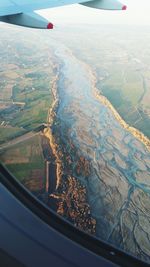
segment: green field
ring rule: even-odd
[[[26,101],[26,104],[23,111],[22,111],[13,119],[12,124],[15,128],[15,126],[22,127],[29,130],[31,129],[31,130],[38,126],[39,125],[47,122],[47,117],[48,109],[51,105],[52,101],[52,97],[48,91],[48,93],[38,92],[34,92],[30,94],[28,94],[28,95],[25,101]]]
[[[0,144],[5,143],[7,141],[17,137],[20,136],[26,132],[25,130],[18,127],[4,128],[6,127],[0,127]]]
[[[0,158],[3,163],[8,169],[19,181],[24,183],[25,185],[27,182],[32,180],[32,182],[36,181],[37,182],[36,180],[42,178],[43,188],[45,185],[45,164],[43,156],[43,152],[41,146],[41,137],[39,136],[34,136],[36,137],[30,139],[30,140],[26,141],[12,147],[12,148],[8,149],[5,151],[1,152]],[[35,174],[33,177],[33,175],[35,171],[39,171],[40,175],[38,174],[35,178]]]

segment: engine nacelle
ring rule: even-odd
[[[47,20],[41,16],[33,12],[29,13],[23,13],[12,15],[11,15],[0,17],[0,20],[4,22],[17,25],[22,26],[33,28],[44,29],[53,29],[53,24],[51,23]]]
[[[93,8],[99,9],[110,10],[126,10],[127,8],[128,7],[124,5],[117,0],[96,0],[92,1],[88,1],[82,4],[83,5]]]

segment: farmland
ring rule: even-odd
[[[31,191],[36,194],[40,192],[44,192],[45,186],[45,160],[43,156],[43,150],[41,144],[41,133],[43,125],[47,123],[47,117],[48,111],[52,104],[53,98],[51,89],[55,75],[55,67],[53,62],[51,49],[43,41],[39,39],[39,33],[31,30],[18,28],[10,26],[2,25],[1,31],[0,54],[1,61],[0,70],[0,143],[1,147],[0,154],[0,159],[10,172]],[[35,43],[39,43],[37,47],[35,47]]]
[[[36,192],[43,189],[45,186],[45,166],[42,149],[41,144],[41,138],[39,134],[38,136],[37,136],[26,141],[9,149],[2,153],[1,158],[1,159],[5,164],[6,167],[15,175],[17,179],[30,189],[31,191]]]
[[[39,41],[38,42],[39,44],[37,50],[34,46],[34,43],[37,42],[38,35],[36,33],[27,30],[22,32],[20,29],[14,29],[10,27],[9,34],[10,32],[9,38],[7,38],[8,32],[6,34],[5,27],[0,30],[3,32],[0,44],[0,55],[1,59],[0,74],[0,144],[1,144],[19,136],[24,133],[34,129],[43,123],[46,123],[48,110],[53,100],[51,90],[52,82],[54,75],[54,69],[51,57],[51,51],[47,47],[47,45]],[[32,34],[32,38],[28,37]]]

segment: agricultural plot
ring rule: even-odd
[[[51,90],[53,77],[54,77],[53,64],[51,58],[52,54],[50,48],[48,48],[47,44],[39,40],[39,34],[34,31],[26,29],[23,31],[18,28],[4,26],[1,30],[3,34],[1,34],[0,51],[1,62],[0,71],[0,125],[1,129],[0,138],[0,144],[1,144],[15,138],[28,131],[31,131],[47,121],[47,116],[48,110],[52,103],[53,99]],[[36,49],[34,44],[38,42],[38,46]],[[7,27],[8,31],[4,28]]]
[[[41,139],[40,135],[39,135],[35,137],[16,145],[11,148],[10,148],[0,153],[1,160],[13,175],[29,189],[33,192],[37,193],[37,191],[42,190],[45,188],[45,164],[43,156],[43,153],[41,145]]]

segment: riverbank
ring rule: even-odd
[[[144,144],[148,151],[150,151],[150,141],[143,133],[136,129],[137,128],[132,127],[126,123],[115,109],[110,102],[106,97],[100,94],[97,88],[94,88],[94,93],[96,98],[113,112],[113,114],[116,119],[124,129],[130,132],[133,136]]]
[[[93,85],[92,90],[93,88],[93,94],[96,98],[97,99],[104,105],[111,110],[115,118],[120,124],[123,128],[129,132],[137,139],[144,144],[148,151],[150,152],[150,139],[142,133],[142,132],[126,123],[121,116],[113,106],[109,100],[103,95],[100,92],[96,87],[97,82],[96,75],[95,76],[93,72],[92,74],[92,71],[89,66],[84,63],[87,69],[90,74],[92,80]]]
[[[57,109],[59,102],[57,91],[57,84],[58,76],[57,74],[52,83],[52,90],[53,98],[54,100],[52,105],[48,112],[48,117],[47,121],[49,126],[46,129],[45,127],[43,134],[44,132],[45,138],[46,136],[49,140],[49,143],[53,153],[55,159],[56,169],[56,191],[58,188],[60,183],[62,172],[61,164],[58,153],[57,154],[58,147],[57,142],[56,144],[55,138],[52,132],[53,123],[54,123],[57,110]]]

